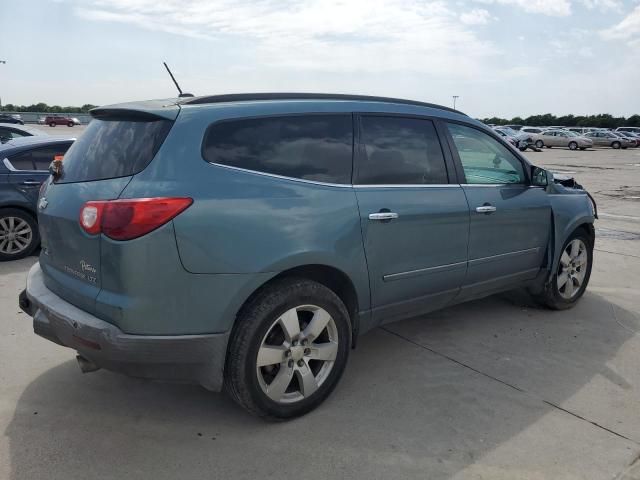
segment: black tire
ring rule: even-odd
[[[30,241],[26,247],[15,253],[9,253],[0,251],[0,261],[8,261],[23,258],[29,256],[38,247],[40,240],[37,223],[34,218],[28,213],[19,209],[8,208],[4,209],[0,209],[0,221],[4,220],[8,221],[9,217],[19,218],[28,224],[32,232]],[[1,224],[0,225],[0,230],[4,230]],[[2,240],[0,240],[0,247],[2,247]]]
[[[617,141],[614,141],[611,145],[612,148],[615,149],[620,149],[621,147],[621,143]]]
[[[553,147],[546,145],[545,144],[545,148],[550,149]]]
[[[56,127],[56,123],[54,122],[50,122],[49,125],[51,127]]]
[[[69,122],[67,125],[69,126],[67,127],[73,127],[74,125],[74,123],[73,122]]]
[[[556,265],[552,281],[546,285],[541,293],[532,293],[532,295],[537,302],[553,310],[562,310],[572,308],[583,295],[588,285],[592,268],[593,260],[593,243],[591,238],[582,229],[578,229],[571,234],[563,246],[562,253],[573,240],[578,239],[582,241],[586,247],[587,259],[586,271],[584,279],[577,292],[570,300],[561,295],[557,280],[561,264],[560,259]]]
[[[581,152],[582,151],[586,150],[586,147],[580,147]]]
[[[539,149],[543,148],[544,144],[545,143],[541,140],[538,140],[535,142],[535,146]]]
[[[578,144],[577,143],[572,141],[573,142],[570,142],[568,146],[570,150],[577,150],[578,146]]]
[[[238,315],[228,346],[225,368],[225,389],[237,403],[251,413],[270,420],[282,420],[306,414],[322,403],[331,393],[341,377],[347,362],[351,343],[351,326],[348,312],[344,304],[336,294],[322,284],[302,278],[290,278],[277,281],[263,288],[243,307]],[[325,310],[333,319],[338,332],[338,349],[333,366],[328,376],[313,394],[292,403],[281,403],[269,398],[259,383],[257,369],[257,356],[263,340],[272,328],[273,323],[285,312],[300,305],[315,305]]]

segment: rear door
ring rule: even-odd
[[[433,120],[422,118],[375,115],[361,115],[359,119],[359,139],[357,148],[354,184],[359,206],[361,226],[369,271],[374,322],[382,323],[439,308],[452,300],[458,292],[464,278],[466,268],[469,218],[468,205],[460,185],[449,183],[448,173],[453,167],[450,156],[445,157]]]
[[[95,299],[101,287],[100,264],[100,235],[89,235],[79,226],[79,215],[82,207],[86,201],[117,199],[134,174],[144,169],[153,158],[167,134],[173,122],[168,120],[139,118],[120,114],[93,120],[81,136],[66,153],[62,162],[62,174],[46,184],[38,204],[38,216],[42,245],[40,263],[45,275],[45,283],[52,291],[71,303],[89,312],[95,311]]]
[[[463,172],[462,186],[470,207],[468,270],[461,295],[465,298],[481,295],[513,285],[520,281],[534,278],[541,267],[550,235],[551,206],[544,188],[531,186],[525,165],[515,153],[492,136],[478,128],[456,123],[448,123],[454,158],[458,163],[458,171]]]
[[[32,149],[22,151],[9,157],[8,160],[13,168],[9,174],[9,182],[35,211],[40,187],[45,180],[49,177],[48,166],[51,162],[56,154],[63,155],[71,145],[71,141],[63,144]],[[42,162],[44,158],[49,159],[45,167]]]

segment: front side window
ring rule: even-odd
[[[364,155],[359,159],[357,179],[357,184],[447,184],[448,180],[446,168],[441,146],[433,122],[426,119],[374,116],[363,116],[361,120],[361,142],[364,147]]]
[[[527,182],[522,163],[509,149],[487,134],[477,129],[458,124],[448,123],[448,127],[457,149],[466,179],[466,183],[471,184],[521,184]]]
[[[347,184],[351,183],[353,137],[352,116],[348,114],[337,114],[333,115],[297,115],[226,121],[213,124],[206,132],[202,150],[204,159],[209,162],[261,172],[302,179],[328,183]]]

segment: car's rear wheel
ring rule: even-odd
[[[560,310],[570,308],[576,304],[586,290],[590,277],[593,259],[593,243],[583,230],[579,229],[574,232],[564,244],[552,281],[547,284],[543,292],[533,295],[539,302],[552,309]]]
[[[13,260],[26,257],[32,253],[39,243],[39,236],[36,222],[32,216],[22,210],[9,208],[0,210],[0,261],[4,261]]]
[[[542,140],[538,140],[535,142],[535,146],[540,149],[541,148],[543,148],[544,144]]]
[[[314,281],[294,278],[282,280],[266,287],[244,307],[238,316],[229,344],[225,369],[225,386],[237,403],[249,411],[262,417],[273,419],[285,419],[305,414],[314,409],[327,398],[338,382],[346,365],[351,343],[351,326],[346,307],[337,295],[326,287]]]
[[[614,141],[611,145],[612,148],[616,149],[620,149],[621,145],[621,143],[617,141]]]
[[[50,122],[49,125],[51,127],[55,127],[56,125],[56,123],[54,122]]]
[[[573,142],[570,142],[568,146],[570,150],[576,150],[578,148],[578,144],[577,143],[572,141]]]

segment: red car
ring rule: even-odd
[[[51,115],[46,117],[44,123],[50,126],[50,127],[54,127],[58,125],[66,125],[72,127],[75,125],[80,125],[80,121],[76,118],[59,115]]]

